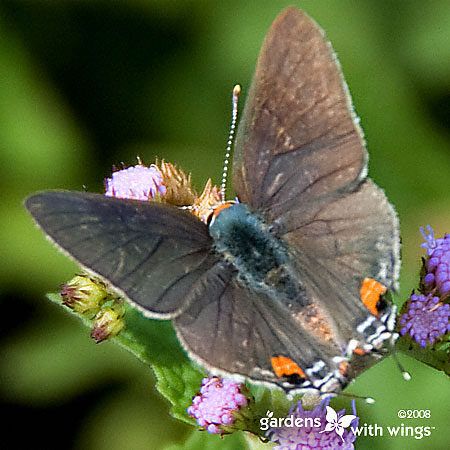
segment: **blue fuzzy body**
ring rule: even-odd
[[[216,251],[224,256],[227,261],[234,265],[239,274],[239,279],[252,289],[257,291],[262,290],[270,296],[283,297],[290,299],[297,298],[299,287],[289,270],[290,260],[287,250],[283,242],[272,234],[265,223],[256,215],[250,212],[246,205],[241,203],[222,210],[210,225],[209,231],[215,243]]]

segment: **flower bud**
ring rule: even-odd
[[[124,309],[121,304],[115,304],[114,306],[102,308],[95,318],[93,328],[90,336],[98,343],[115,336],[125,327],[125,323],[123,319]]]
[[[78,275],[61,287],[61,295],[63,300],[63,304],[78,313],[86,316],[91,317],[98,313],[103,302],[107,298],[108,294],[104,285],[101,281],[97,280],[86,275]]]

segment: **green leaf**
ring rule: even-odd
[[[249,389],[253,397],[246,413],[245,409],[242,413],[245,414],[247,420],[245,422],[246,428],[244,429],[264,438],[264,433],[260,428],[260,418],[265,417],[267,412],[268,411],[272,411],[276,417],[283,417],[287,415],[290,408],[294,401],[288,399],[284,391],[280,389],[269,389],[266,387],[259,385],[249,385]]]
[[[271,449],[274,447],[274,443],[266,439],[262,439],[249,433],[245,433],[244,436],[247,446],[248,450],[266,450]]]
[[[287,414],[294,400],[288,400],[288,399],[284,391],[280,389],[269,389],[266,387],[259,385],[252,385],[250,389],[258,409],[261,413],[260,417],[265,416],[267,410],[273,411],[277,416],[282,417]]]
[[[200,388],[202,378],[206,375],[193,368],[191,364],[184,362],[171,366],[153,365],[153,369],[157,378],[157,388],[160,393],[170,401],[172,405],[171,414],[176,418],[193,425],[196,422],[186,414],[186,409],[191,403],[193,397]]]
[[[125,329],[117,336],[109,340],[118,344],[129,351],[144,363],[152,368],[157,378],[157,389],[172,405],[171,414],[176,418],[193,425],[194,421],[186,414],[186,408],[190,405],[192,398],[200,388],[201,380],[206,374],[191,362],[179,344],[174,330],[170,322],[148,319],[140,312],[126,303],[125,308]],[[76,316],[88,327],[92,328],[92,321],[73,312],[69,308],[64,309]],[[53,302],[61,305],[62,300],[59,294],[48,294],[48,298]]]
[[[197,430],[192,432],[189,438],[182,444],[170,445],[163,450],[200,450],[198,449],[207,450],[235,450],[246,449],[248,448],[246,444],[242,433],[238,432],[228,435],[221,436],[208,434],[206,431],[201,431]]]
[[[423,348],[418,344],[407,336],[403,336],[396,342],[396,348],[402,352],[420,361],[429,366],[441,371],[450,376],[450,349],[448,344],[449,337],[447,336],[446,340],[433,346],[428,346]]]

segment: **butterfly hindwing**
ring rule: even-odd
[[[195,299],[183,313],[173,321],[181,342],[192,356],[204,366],[223,373],[241,375],[259,381],[278,383],[271,362],[273,355],[287,355],[300,366],[308,368],[318,359],[329,359],[340,349],[311,338],[282,303],[275,301],[262,293],[253,291],[238,281],[235,270],[223,263],[219,263],[205,274],[194,293]]]
[[[354,191],[324,205],[311,216],[296,217],[291,223],[298,224],[282,237],[293,250],[294,258],[307,290],[312,301],[330,311],[329,320],[334,322],[342,338],[347,342],[356,335],[357,326],[369,313],[360,299],[360,287],[365,278],[376,279],[389,289],[396,290],[399,267],[399,247],[398,222],[395,212],[381,189],[368,179]]]

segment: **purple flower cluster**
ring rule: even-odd
[[[149,167],[140,164],[138,165],[129,167],[125,169],[114,172],[111,178],[105,179],[106,190],[105,195],[121,198],[146,201],[154,198],[158,194],[163,195],[167,192],[163,182],[163,175],[156,165],[152,165]]]
[[[428,224],[426,232],[422,227],[420,230],[425,240],[421,246],[427,251],[427,256],[424,261],[425,274],[423,275],[421,288],[422,294],[413,293],[408,301],[404,312],[399,319],[401,336],[407,334],[423,348],[436,342],[444,335],[450,331],[450,305],[446,302],[450,294],[450,235],[446,234],[443,238],[435,238],[433,229]]]
[[[436,288],[436,293],[441,296],[441,299],[450,295],[450,234],[446,234],[443,238],[436,239],[433,231],[431,227],[427,225],[427,232],[421,227],[421,232],[424,237],[425,241],[421,246],[427,250],[428,257],[425,262],[425,267],[427,272],[423,280],[425,286],[428,292]]]
[[[430,294],[424,295],[412,294],[406,311],[401,317],[399,322],[401,327],[400,332],[402,335],[409,334],[415,341],[419,343],[421,347],[426,347],[427,344],[432,344],[440,337],[450,331],[450,326],[449,322],[450,316],[450,305],[441,302],[439,298]]]
[[[299,418],[303,419],[308,418],[318,418],[320,423],[320,427],[310,427],[306,426],[298,427],[286,427],[272,428],[267,433],[271,441],[279,445],[273,446],[274,450],[301,450],[305,449],[328,450],[354,450],[353,444],[356,439],[355,435],[348,426],[357,427],[359,419],[356,416],[356,412],[351,416],[345,416],[345,409],[336,413],[332,408],[327,408],[329,404],[330,398],[327,398],[312,410],[305,410],[300,402],[290,410],[289,416],[293,415],[294,419]],[[353,420],[349,423],[344,423],[348,417]],[[330,419],[330,413],[333,417]]]
[[[217,377],[203,378],[200,393],[193,398],[192,404],[187,410],[188,414],[197,420],[198,424],[212,434],[218,434],[223,432],[220,426],[231,426],[235,420],[234,413],[242,407],[247,406],[248,402],[246,397],[242,392],[242,384],[237,383],[229,379],[222,379]]]

